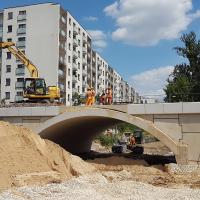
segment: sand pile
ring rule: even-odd
[[[94,171],[95,168],[78,157],[72,155],[57,145],[47,140],[44,140],[30,130],[20,126],[16,126],[5,122],[0,122],[0,190],[8,188],[12,186],[20,186],[36,184],[43,184],[55,182],[60,182],[64,180],[68,179],[75,175],[79,175]]]

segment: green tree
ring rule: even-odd
[[[176,65],[173,71],[170,75],[166,82],[168,82],[164,90],[166,94],[165,101],[169,102],[188,101],[199,101],[200,99],[200,40],[196,40],[196,35],[193,31],[188,34],[183,34],[181,38],[180,38],[183,43],[184,43],[184,47],[176,47],[174,48],[179,56],[181,56],[187,59],[188,60],[188,64],[182,64]]]

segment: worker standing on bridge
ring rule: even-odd
[[[106,98],[107,104],[110,105],[112,104],[112,90],[109,86],[108,88]]]
[[[96,95],[95,91],[93,87],[91,87],[91,91],[92,99],[92,104],[90,105],[94,105],[95,103],[95,99]]]
[[[92,95],[91,88],[89,88],[87,89],[86,98],[86,106],[91,106],[92,104]]]

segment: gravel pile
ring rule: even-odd
[[[200,171],[200,166],[196,164],[194,165],[182,165],[171,163],[167,165],[167,169],[169,173],[178,174],[184,174],[193,173],[199,171]]]
[[[139,182],[131,181],[110,181],[104,176],[99,173],[95,173],[93,174],[87,175],[72,179],[60,184],[51,184],[41,187],[24,187],[16,189],[9,190],[4,192],[0,194],[0,200],[22,200],[26,199],[37,200],[41,199],[46,200],[82,200],[139,200],[156,200],[160,199],[171,200],[179,199],[198,200],[200,199],[200,189],[179,188],[175,189],[169,188],[156,187],[151,185]]]

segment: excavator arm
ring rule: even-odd
[[[38,70],[36,66],[26,57],[24,53],[15,46],[15,43],[11,42],[0,42],[0,49],[7,49],[18,59],[25,65],[30,73],[30,77],[34,78],[38,78],[39,76]]]

